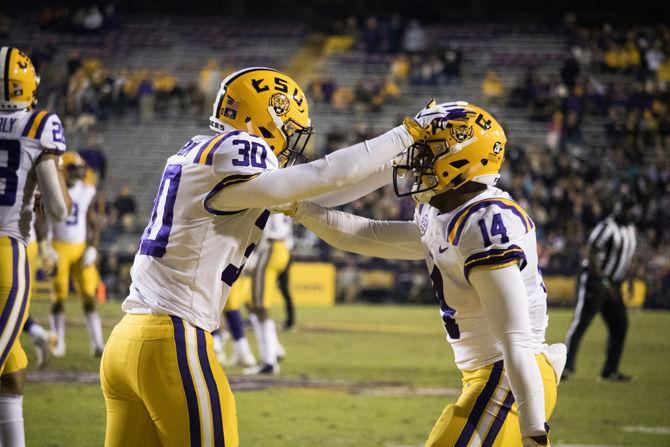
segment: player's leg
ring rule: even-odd
[[[617,287],[617,297],[613,300],[608,300],[603,303],[602,314],[604,320],[608,328],[608,336],[606,361],[601,372],[601,377],[619,381],[626,381],[630,380],[630,376],[624,376],[619,373],[619,365],[624,345],[628,325],[627,310]]]
[[[272,332],[275,323],[269,318],[269,310],[271,305],[271,301],[268,292],[270,286],[273,280],[276,281],[276,273],[273,275],[270,262],[272,257],[273,247],[271,247],[259,253],[257,264],[252,276],[252,299],[250,320],[257,342],[261,361],[257,368],[248,368],[244,372],[249,374],[264,373],[279,373],[279,367],[277,357],[277,347]]]
[[[256,365],[256,360],[250,348],[248,340],[245,335],[241,312],[241,308],[244,297],[245,290],[244,285],[246,276],[238,279],[231,289],[224,308],[224,316],[233,340],[233,355],[223,364],[232,366],[235,365],[246,367],[252,367]]]
[[[289,287],[289,273],[291,261],[287,262],[286,268],[281,271],[278,277],[278,285],[285,302],[286,314],[286,318],[283,326],[285,330],[289,330],[295,327],[295,310],[292,296]]]
[[[507,404],[500,408],[488,431],[486,436],[482,439],[482,446],[503,447],[509,447],[516,446],[521,447],[522,443],[518,417],[517,404],[513,403],[510,409]],[[536,357],[541,374],[544,388],[545,404],[545,420],[549,421],[555,407],[557,399],[557,387],[556,374],[544,355],[537,355]],[[513,397],[510,390],[509,399],[514,403]]]
[[[496,415],[497,409],[490,409],[500,403],[507,403],[510,408],[512,403],[507,399],[508,390],[501,386],[503,382],[503,362],[499,361],[492,365],[473,371],[463,372],[463,389],[455,404],[451,404],[446,407],[436,422],[425,444],[426,447],[450,447],[456,445],[468,445],[483,419],[489,420],[491,411]]]
[[[54,281],[55,300],[52,306],[49,319],[51,328],[51,331],[55,333],[58,339],[56,346],[53,350],[52,354],[56,357],[61,357],[65,355],[66,346],[65,341],[65,321],[64,304],[69,294],[70,288],[70,276],[72,265],[78,259],[74,256],[78,253],[74,244],[70,244],[57,241],[53,241],[52,245],[58,256]]]
[[[105,400],[107,419],[105,439],[105,447],[145,446],[152,447],[161,445],[155,425],[148,410],[139,393],[138,379],[142,341],[126,330],[126,322],[122,321],[114,329],[110,338],[101,362],[100,370],[101,384]]]
[[[143,399],[155,422],[160,440],[163,446],[205,445],[233,447],[239,445],[235,404],[233,396],[222,368],[216,359],[210,334],[176,317],[156,317],[166,319],[172,336],[158,340],[150,345],[146,344],[142,359],[140,375],[140,388]]]
[[[574,316],[570,327],[566,335],[567,357],[564,373],[564,377],[566,377],[575,370],[575,366],[576,358],[580,343],[583,336],[597,312],[600,310],[602,300],[592,284],[593,280],[583,272],[578,281],[577,288],[577,298]]]
[[[27,359],[19,341],[19,336],[28,312],[30,285],[30,275],[25,246],[13,238],[5,237],[0,237],[0,257],[3,261],[0,265],[0,303],[2,310],[0,314],[0,445],[8,445],[21,447],[25,445],[23,422],[22,399],[23,386],[25,382],[25,369],[27,365]]]
[[[101,321],[96,306],[96,295],[99,282],[99,275],[94,265],[83,267],[78,263],[73,266],[73,277],[76,285],[82,296],[83,302],[83,310],[90,341],[91,351],[96,356],[101,356],[104,348],[104,344]]]

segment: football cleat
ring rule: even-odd
[[[51,352],[52,356],[58,358],[64,357],[66,352],[66,346],[64,341],[59,340],[56,344],[56,345]]]
[[[460,102],[439,104],[444,111],[430,121],[424,139],[411,145],[394,167],[393,182],[396,195],[400,197],[411,196],[418,202],[427,202],[435,195],[447,190],[456,189],[470,181],[491,185],[495,185],[500,177],[499,173],[504,159],[505,147],[507,140],[502,127],[488,112],[474,105]]]
[[[17,48],[3,46],[0,49],[0,110],[5,111],[12,111],[29,109],[34,107],[37,102],[36,94],[39,80],[34,67],[28,55]]]
[[[278,375],[280,371],[279,365],[261,364],[256,366],[243,369],[242,373],[245,375]]]
[[[299,161],[307,161],[303,153],[313,131],[310,120],[307,100],[300,86],[289,76],[273,69],[264,67],[250,67],[230,74],[222,82],[213,107],[213,112],[210,118],[210,129],[219,132],[225,132],[236,129],[245,131],[258,136],[265,140],[278,158],[280,166],[292,165]]]
[[[599,376],[599,381],[613,382],[617,382],[624,383],[632,381],[632,376],[623,374],[617,371],[604,375]]]
[[[58,341],[57,335],[51,331],[45,331],[43,335],[35,338],[33,340],[36,352],[36,366],[38,369],[42,369],[46,367],[50,356]]]

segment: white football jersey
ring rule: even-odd
[[[264,245],[268,240],[278,240],[283,242],[288,250],[292,249],[294,244],[292,219],[290,217],[280,213],[277,213],[270,216],[260,245]]]
[[[71,213],[65,221],[61,222],[52,222],[53,239],[60,242],[77,243],[81,243],[86,242],[87,232],[87,216],[89,208],[96,193],[96,187],[86,184],[83,180],[78,180],[73,186],[68,188],[72,203]]]
[[[129,295],[122,307],[128,313],[147,313],[175,315],[204,330],[212,331],[219,327],[219,319],[230,289],[259,241],[270,214],[267,210],[259,208],[228,212],[212,208],[209,199],[226,186],[249,180],[264,171],[278,169],[277,158],[262,138],[241,131],[232,131],[212,136],[196,136],[167,161],[158,190],[149,224],[143,233],[131,272],[132,282]]]
[[[26,244],[28,243],[33,215],[34,193],[37,182],[33,168],[37,160],[43,152],[60,154],[66,150],[63,127],[57,115],[42,110],[24,111],[0,112],[0,236],[10,236]]]
[[[421,232],[423,245],[426,251],[426,260],[443,321],[447,332],[447,339],[453,348],[457,365],[461,370],[474,370],[503,359],[502,346],[490,332],[485,313],[478,296],[467,278],[474,267],[500,268],[517,263],[520,267],[528,300],[534,352],[541,352],[544,348],[545,332],[548,322],[546,299],[547,295],[538,264],[535,230],[533,222],[523,209],[506,193],[495,187],[490,187],[482,193],[449,213],[439,214],[437,209],[429,205],[418,205],[415,214],[415,221]]]

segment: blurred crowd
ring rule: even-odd
[[[513,88],[505,89],[503,66],[487,72],[481,82],[481,93],[488,105],[525,110],[529,119],[547,124],[544,145],[518,141],[510,145],[501,183],[530,213],[537,224],[542,269],[548,274],[576,274],[585,239],[597,221],[609,212],[620,194],[631,194],[636,197],[635,216],[640,238],[635,274],[646,279],[648,307],[670,307],[670,214],[670,156],[670,32],[667,27],[635,28],[581,26],[575,21],[567,21],[568,53],[559,71],[550,75],[540,66],[529,67]],[[198,77],[185,83],[169,71],[108,68],[102,60],[83,57],[79,50],[69,53],[64,67],[54,67],[56,46],[44,45],[30,52],[48,85],[40,87],[66,121],[68,132],[87,131],[111,115],[136,113],[139,122],[151,121],[155,114],[206,116],[221,78],[233,69],[212,58],[200,69]],[[381,74],[351,85],[320,72],[307,85],[309,97],[343,111],[375,111],[395,114],[393,103],[403,92],[415,85],[439,86],[460,81],[463,57],[456,47],[435,48],[421,24],[395,16],[358,18],[351,17],[334,24],[333,33],[350,37],[350,47],[342,57],[360,56],[381,62]],[[108,221],[102,238],[112,250],[101,271],[117,290],[123,290],[128,252],[145,222],[137,217],[137,206],[127,186],[118,191],[110,191],[102,203]],[[329,249],[301,229],[297,247],[304,257],[319,257],[334,260],[341,268],[343,284],[354,287],[364,269],[380,267],[396,273],[397,280],[403,283],[397,299],[424,300],[428,286],[421,262],[413,270],[392,262],[373,260],[361,262],[359,258]],[[389,187],[345,206],[346,210],[370,217],[390,219],[412,219],[412,200],[397,200]],[[317,156],[384,131],[360,124],[351,129],[331,128]],[[72,22],[76,14],[49,12],[41,26],[47,27]],[[595,144],[584,137],[585,125],[602,130],[603,140]],[[85,150],[103,145],[90,139]],[[109,9],[98,10],[105,18]]]
[[[363,19],[351,16],[344,20],[335,22],[332,32],[339,36],[347,37],[350,49],[357,51],[370,61],[388,67],[385,73],[365,78],[352,85],[341,83],[324,73],[314,75],[308,85],[308,91],[316,101],[331,105],[338,110],[348,110],[381,111],[384,104],[392,104],[404,90],[414,85],[423,85],[436,86],[460,82],[461,70],[461,53],[454,45],[436,46],[429,40],[425,30],[417,20],[406,20],[395,14],[388,16],[370,16]]]

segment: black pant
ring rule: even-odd
[[[615,296],[609,298],[604,292],[601,280],[585,272],[580,275],[577,286],[577,302],[574,318],[566,338],[567,352],[566,370],[575,371],[575,360],[581,339],[595,315],[600,311],[608,329],[608,338],[605,364],[601,372],[601,376],[606,376],[618,370],[628,324],[626,309],[620,291],[620,284],[615,282],[612,286]]]
[[[278,280],[279,288],[285,301],[286,307],[286,319],[284,325],[288,328],[292,327],[295,323],[295,312],[292,297],[289,290],[288,281],[288,274],[290,267],[291,263],[290,260],[285,270],[278,275]]]

